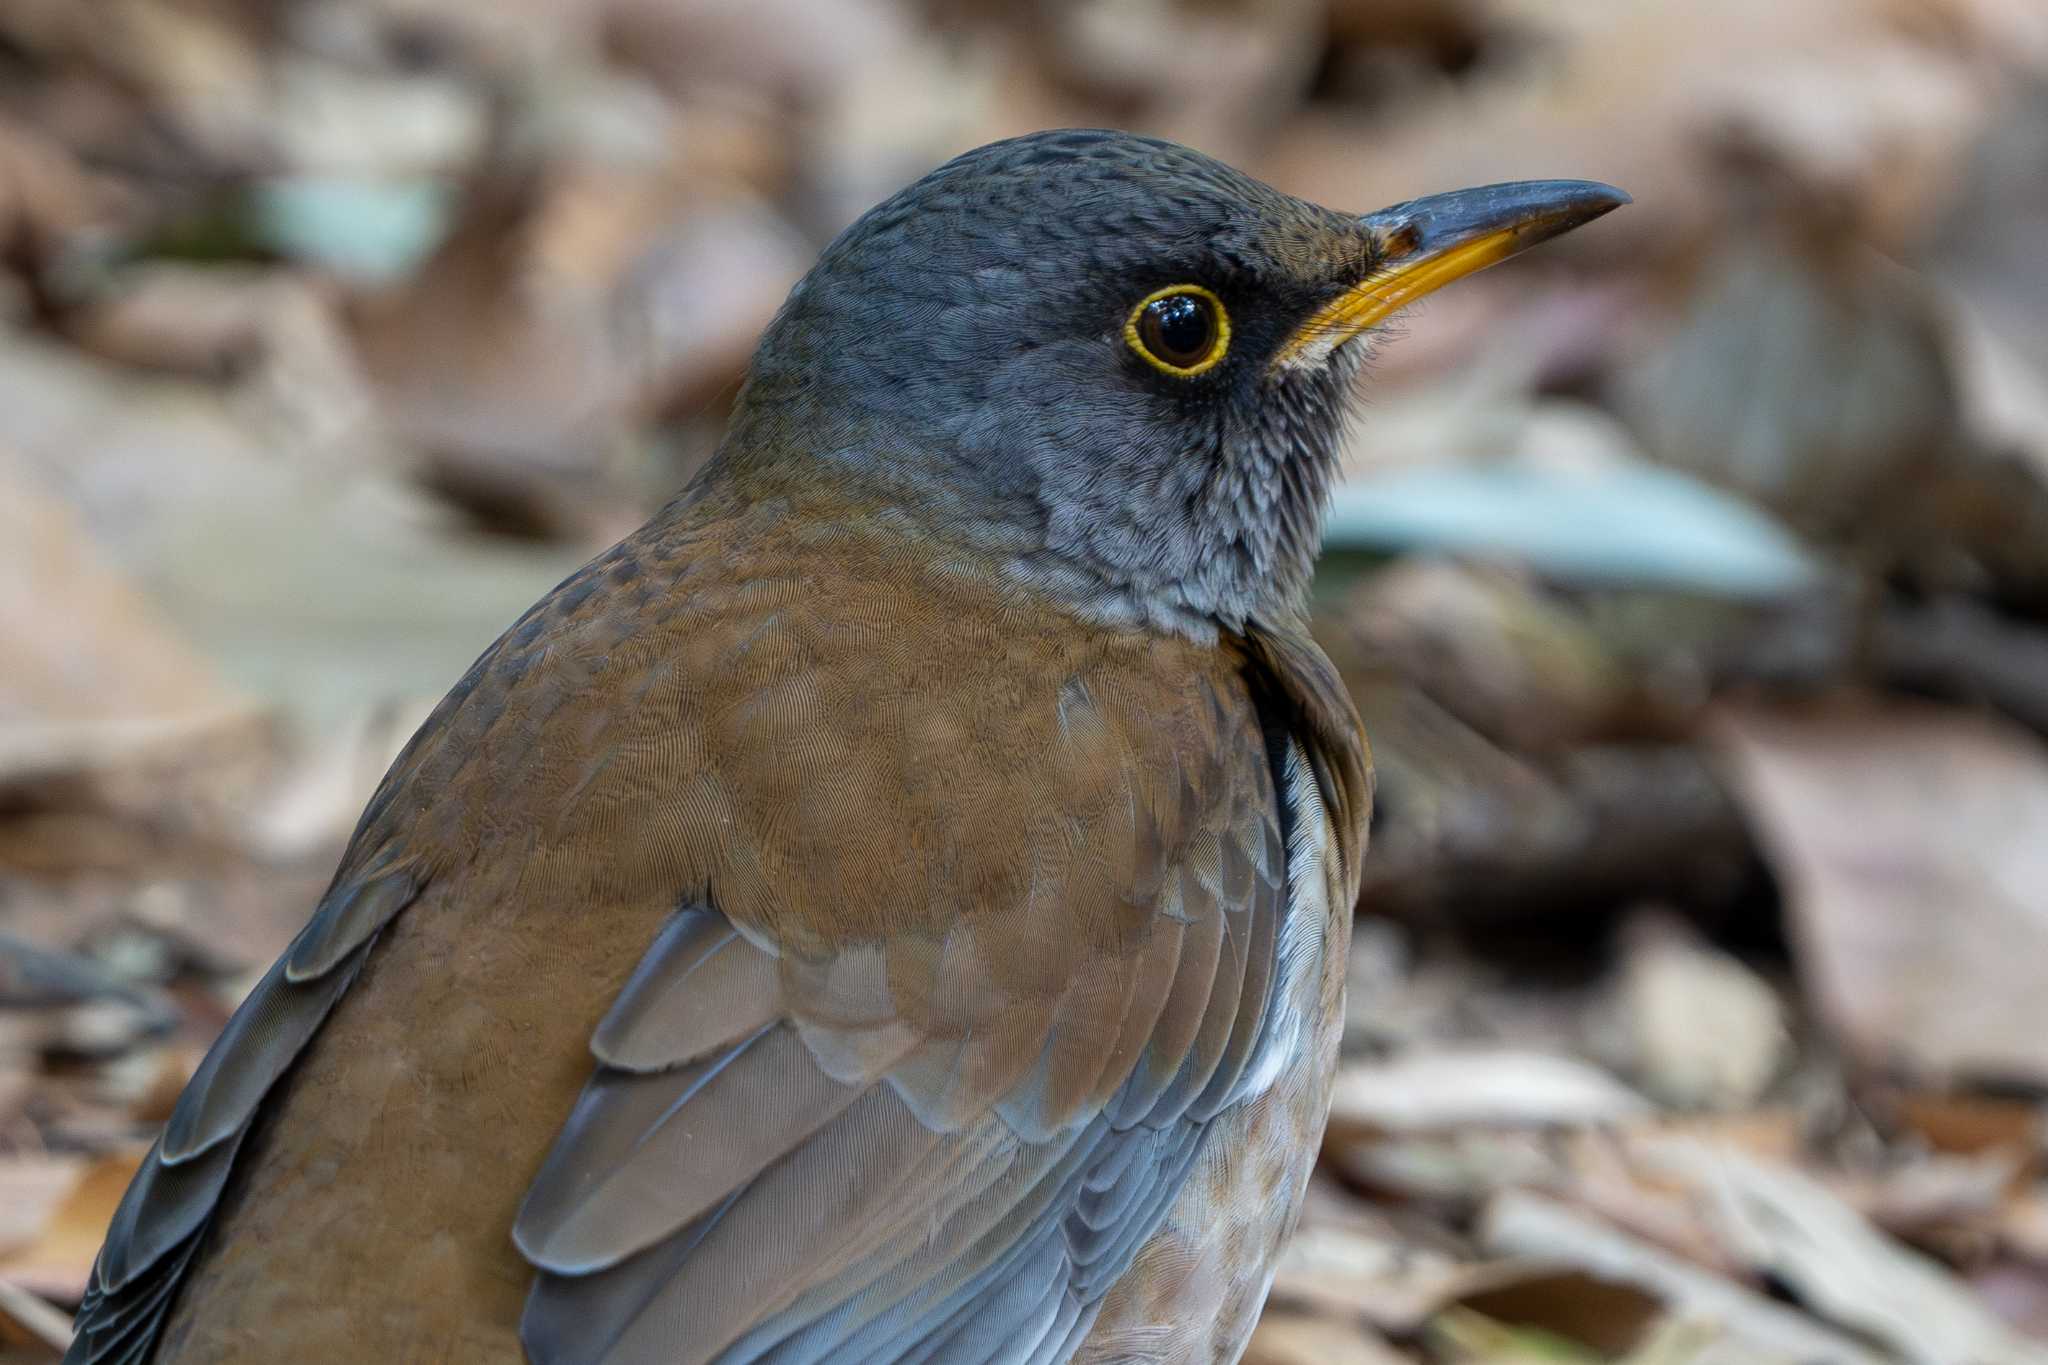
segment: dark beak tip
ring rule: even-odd
[[[1473,206],[1467,225],[1476,227],[1491,218],[1498,226],[1519,225],[1542,232],[1561,232],[1584,224],[1635,201],[1630,194],[1616,186],[1591,180],[1559,180],[1515,183],[1496,187],[1498,194]]]
[[[1621,188],[1601,182],[1586,181],[1577,183],[1580,187],[1582,204],[1587,220],[1603,215],[1616,209],[1634,203],[1633,196]]]
[[[1383,240],[1400,240],[1411,251],[1426,255],[1490,233],[1511,232],[1524,247],[1561,235],[1634,201],[1631,195],[1615,186],[1596,181],[1559,179],[1511,182],[1486,185],[1421,198],[1367,215],[1364,221],[1382,234]]]

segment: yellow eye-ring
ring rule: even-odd
[[[1135,305],[1124,326],[1124,338],[1132,350],[1154,367],[1172,376],[1188,377],[1200,374],[1217,365],[1227,353],[1231,330],[1227,310],[1214,292],[1196,284],[1176,284],[1154,291]]]

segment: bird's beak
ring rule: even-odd
[[[1497,184],[1420,198],[1370,214],[1361,220],[1379,245],[1378,265],[1372,274],[1319,308],[1282,346],[1273,361],[1276,369],[1320,366],[1333,350],[1406,305],[1459,278],[1485,268],[1631,202],[1626,192],[1598,182],[1559,180]]]

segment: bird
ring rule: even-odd
[[[1356,711],[1306,627],[1309,586],[1353,385],[1385,317],[1429,291],[1628,202],[1593,181],[1532,181],[1436,194],[1362,216],[1313,206],[1189,148],[1126,132],[1066,128],[967,151],[870,210],[829,244],[763,333],[716,453],[663,511],[551,590],[470,667],[390,766],[311,917],[206,1053],[116,1211],[92,1272],[67,1361],[929,1362],[1229,1362],[1242,1354],[1301,1206],[1328,1112],[1373,779]]]

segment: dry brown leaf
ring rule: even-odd
[[[1661,1145],[1676,1140],[1734,1152],[1764,1167],[1808,1170],[1838,1198],[1889,1232],[1952,1249],[1961,1238],[1988,1242],[2004,1208],[2018,1154],[1995,1148],[1975,1156],[1892,1150],[1878,1166],[1860,1163],[1848,1170],[1819,1164],[1800,1136],[1807,1117],[1789,1107],[1736,1114],[1669,1118],[1575,1137],[1568,1146],[1570,1175],[1551,1186],[1568,1192],[1575,1202],[1700,1264],[1731,1274],[1746,1274],[1751,1267],[1725,1240],[1687,1182],[1672,1178],[1656,1158]]]
[[[1411,1330],[1459,1292],[1472,1268],[1443,1253],[1413,1246],[1392,1234],[1376,1234],[1356,1227],[1305,1222],[1280,1256],[1272,1291],[1274,1302],[1359,1317],[1393,1331]]]
[[[1480,1227],[1481,1242],[1498,1254],[1532,1257],[1582,1267],[1595,1275],[1636,1284],[1661,1297],[1674,1313],[1717,1322],[1754,1352],[1754,1359],[1784,1359],[1833,1365],[1886,1365],[1885,1358],[1845,1335],[1737,1283],[1711,1273],[1563,1203],[1521,1190],[1500,1194],[1488,1207]]]
[[[1559,1163],[1546,1134],[1532,1129],[1510,1131],[1475,1129],[1411,1136],[1362,1135],[1334,1130],[1325,1148],[1325,1159],[1350,1182],[1361,1188],[1402,1199],[1455,1205],[1473,1202],[1506,1185],[1547,1186],[1557,1178]]]
[[[1415,1228],[1398,1228],[1325,1188],[1309,1209],[1293,1242],[1283,1253],[1273,1287],[1273,1301],[1287,1311],[1365,1323],[1388,1336],[1404,1338],[1419,1334],[1433,1318],[1462,1306],[1501,1321],[1549,1331],[1611,1350],[1622,1350],[1637,1340],[1659,1306],[1635,1286],[1594,1280],[1578,1272],[1534,1260],[1461,1258],[1448,1235],[1435,1241],[1417,1237]]]
[[[1496,1051],[1415,1051],[1391,1062],[1350,1064],[1340,1070],[1333,1094],[1332,1123],[1350,1131],[1419,1132],[1469,1126],[1561,1126],[1618,1122],[1649,1112],[1648,1102],[1592,1064],[1557,1055],[1501,1049]]]
[[[0,1279],[55,1300],[74,1301],[82,1296],[92,1265],[113,1215],[145,1152],[140,1147],[105,1155],[79,1171],[32,1240],[0,1256]]]
[[[1469,1289],[1458,1296],[1458,1307],[1514,1328],[1534,1330],[1581,1345],[1604,1356],[1624,1354],[1638,1347],[1662,1312],[1662,1298],[1635,1284],[1595,1276],[1578,1269],[1552,1269]]]
[[[0,1160],[0,1257],[36,1242],[87,1166],[82,1158],[67,1156],[22,1156]]]
[[[1763,1161],[1794,1164],[1801,1159],[1803,1147],[1802,1129],[1811,1116],[1792,1106],[1780,1104],[1721,1114],[1660,1115],[1623,1129],[1622,1138],[1630,1143],[1662,1136],[1688,1137],[1733,1149]]]
[[[1712,947],[1672,916],[1636,920],[1626,935],[1620,985],[1620,1004],[1632,1045],[1637,1079],[1653,1096],[1677,1107],[1741,1108],[1762,1094],[1787,1056],[1790,1044],[1781,1003],[1772,987],[1734,957]]]
[[[1974,1157],[1916,1154],[1875,1175],[1818,1174],[1832,1193],[1886,1231],[1956,1257],[1981,1259],[1969,1249],[1974,1242],[1980,1250],[1989,1249],[2020,1160],[2013,1154],[1993,1152]]]
[[[40,268],[59,251],[67,238],[94,225],[106,225],[119,200],[112,185],[89,174],[68,150],[35,129],[0,116],[0,260],[10,256]]]
[[[2044,1013],[2040,966],[2048,957],[2048,837],[2048,749],[2025,731],[1976,715],[1927,705],[1875,702],[1801,711],[1730,708],[1715,730],[1732,763],[1736,786],[1787,897],[1799,967],[1823,1017],[1873,1063],[1901,1059],[1932,1070],[2048,1082],[2048,1013]]]
[[[139,1123],[160,1123],[167,1122],[179,1098],[204,1056],[206,1049],[196,1044],[184,1043],[154,1048],[138,1060],[145,1066],[142,1084],[134,1089],[127,1108],[130,1116]]]
[[[0,638],[7,641],[7,667],[0,674],[0,722],[80,721],[215,713],[231,705],[234,697],[204,660],[165,622],[153,605],[104,559],[74,511],[36,485],[6,457],[0,460]]]
[[[1361,1328],[1327,1317],[1313,1317],[1287,1313],[1268,1313],[1261,1319],[1243,1358],[1246,1365],[1407,1365],[1412,1359]]]
[[[275,760],[278,734],[269,715],[251,705],[179,717],[92,722],[0,724],[0,786],[15,808],[10,819],[0,822],[0,866],[53,879],[93,871],[140,879],[202,864],[211,869],[238,841],[247,801]]]
[[[1858,1213],[1816,1181],[1790,1168],[1771,1166],[1690,1140],[1674,1139],[1645,1145],[1644,1152],[1665,1172],[1685,1182],[1703,1202],[1726,1244],[1756,1270],[1770,1273],[1816,1311],[1887,1345],[1906,1359],[1924,1365],[2048,1365],[2048,1347],[2024,1342],[2010,1332],[1956,1279],[1935,1262],[1880,1234]]]
[[[1389,668],[1489,739],[1519,753],[1555,751],[1590,739],[1618,706],[1624,679],[1588,626],[1511,573],[1425,559],[1403,560],[1363,581],[1336,612],[1332,629],[1349,633],[1347,656],[1359,665]]]
[[[1827,1177],[1828,1186],[1883,1228],[1957,1260],[1981,1261],[2011,1226],[2014,1208],[2025,1205],[2039,1171],[2043,1113],[2040,1105],[2006,1097],[1913,1091],[1890,1099],[1889,1106],[1905,1140],[1890,1163],[1875,1172]]]
[[[7,439],[44,486],[61,489],[97,543],[149,588],[183,633],[245,686],[314,728],[376,699],[440,694],[512,619],[597,548],[589,544],[520,544],[466,535],[448,509],[379,467],[326,468],[280,457],[273,436],[242,407],[199,385],[125,373],[41,341],[0,330],[0,410],[8,414]],[[17,581],[0,571],[0,593]]]
[[[1896,1100],[1899,1118],[1904,1127],[1939,1152],[1968,1155],[2002,1152],[2020,1159],[2019,1176],[2024,1179],[2037,1171],[2044,1132],[2044,1110],[2038,1102],[1988,1096],[1938,1093],[1907,1093]]]
[[[1558,1178],[1538,1187],[1568,1196],[1574,1204],[1703,1267],[1724,1273],[1736,1272],[1738,1266],[1722,1252],[1691,1200],[1669,1182],[1647,1178],[1632,1153],[1643,1132],[1661,1131],[1654,1125],[1634,1125],[1617,1132],[1594,1132],[1574,1135],[1566,1145],[1565,1169]]]
[[[73,1334],[68,1316],[27,1290],[0,1279],[0,1348],[6,1348],[0,1357],[13,1365],[24,1365],[30,1361],[55,1361],[70,1345]]]
[[[2037,80],[2019,85],[2002,104],[1994,122],[1958,169],[1958,181],[1938,228],[1923,245],[1927,267],[1951,289],[1944,303],[1952,325],[1961,403],[1971,427],[1990,443],[2015,447],[2048,472],[2048,283],[2033,266],[2048,194],[2039,170],[2044,152],[2043,129],[2048,127],[2048,84]],[[1988,0],[2028,12],[2040,32],[2048,32],[2048,10],[2027,0]]]

